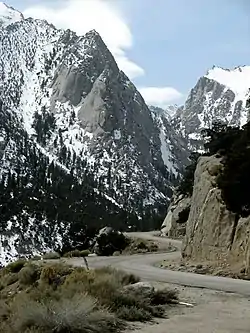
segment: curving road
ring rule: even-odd
[[[168,253],[147,254],[127,256],[109,257],[88,257],[89,266],[93,268],[101,267],[110,265],[111,266],[134,274],[147,281],[163,282],[175,284],[192,287],[205,288],[220,291],[236,293],[241,294],[246,296],[250,296],[250,281],[239,280],[228,278],[203,275],[176,271],[172,271],[155,267],[153,266],[158,262],[160,262],[166,259],[174,259],[180,256],[181,241],[154,236],[154,233],[130,233],[129,236],[134,237],[154,240],[162,244],[169,244],[169,242],[178,249],[176,252]],[[81,259],[74,259],[73,264],[78,266],[84,264]]]

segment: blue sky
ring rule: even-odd
[[[244,0],[53,0],[48,1],[20,0],[7,0],[7,3],[32,16],[46,16],[47,20],[54,19],[54,15],[48,14],[50,7],[61,8],[71,5],[72,13],[82,13],[74,17],[74,21],[79,20],[79,25],[68,26],[81,33],[83,17],[85,12],[90,18],[98,17],[90,21],[85,28],[90,28],[93,21],[93,28],[97,29],[114,53],[119,65],[126,71],[133,81],[143,92],[145,98],[162,106],[172,103],[179,103],[183,102],[189,91],[196,83],[198,78],[214,65],[228,68],[232,68],[239,65],[250,65],[250,0]],[[90,2],[96,6],[80,7],[79,6]],[[44,11],[35,9],[39,4],[43,7]],[[102,26],[99,22],[104,15]],[[101,7],[100,2],[104,3],[105,7]],[[113,12],[110,17],[108,11]],[[71,21],[66,24],[71,25]]]

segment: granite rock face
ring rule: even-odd
[[[191,199],[190,197],[186,197],[182,195],[173,195],[168,210],[167,215],[163,223],[161,228],[161,232],[162,236],[166,236],[172,238],[179,238],[184,236],[186,232],[186,222],[187,222],[190,211]]]
[[[186,223],[186,234],[183,240],[182,257],[191,260],[199,261],[206,260],[210,261],[225,260],[231,263],[240,262],[245,270],[249,273],[249,255],[250,239],[249,235],[250,231],[250,218],[239,218],[233,213],[228,210],[222,199],[220,190],[216,184],[216,177],[222,166],[221,159],[214,156],[209,157],[200,157],[195,174],[193,193],[191,200],[190,214]]]
[[[250,276],[250,217],[246,217],[248,218],[242,218],[238,221],[233,241],[231,248],[230,255],[229,259],[233,262],[238,262],[242,263],[243,269],[245,269],[245,273],[249,276]]]
[[[6,262],[24,252],[21,248],[26,247],[25,255],[42,249],[45,251],[62,246],[62,239],[76,221],[72,218],[71,209],[75,211],[79,224],[96,224],[101,227],[108,224],[114,227],[135,227],[139,220],[142,230],[146,221],[152,226],[156,217],[165,215],[174,187],[187,161],[188,152],[184,141],[172,129],[169,118],[164,114],[153,112],[149,109],[137,88],[118,67],[116,61],[99,34],[95,31],[91,31],[80,37],[72,31],[59,29],[45,21],[25,17],[13,8],[0,3],[0,184],[5,194],[7,188],[20,184],[19,195],[24,196],[34,188],[38,187],[36,193],[28,194],[24,205],[20,200],[14,213],[10,202],[18,197],[10,190],[9,197],[2,199],[4,206],[0,201],[0,261]],[[74,202],[68,204],[68,211],[60,215],[57,200],[61,200],[62,194]],[[30,202],[34,200],[42,204],[53,200],[52,204],[44,204],[38,212]],[[109,221],[103,222],[105,214],[111,217]],[[48,189],[54,193],[46,194]],[[52,216],[48,211],[51,206]],[[59,180],[64,186],[58,184]]]

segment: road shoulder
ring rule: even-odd
[[[177,286],[177,285],[162,283],[154,283],[155,288],[164,288],[166,287],[178,290],[180,294],[180,301],[191,303],[195,306],[193,308],[182,306],[176,307],[168,310],[168,319],[160,320],[151,324],[138,324],[136,329],[130,332],[139,333],[164,333],[172,331],[176,333],[234,333],[238,332],[245,333],[249,333],[250,325],[250,302],[248,298],[240,295],[221,292],[205,289],[194,288]]]

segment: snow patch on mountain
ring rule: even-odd
[[[23,14],[11,7],[2,2],[0,2],[0,27],[3,27],[16,22],[23,20],[24,18]]]
[[[176,169],[173,164],[173,156],[171,156],[171,152],[169,148],[169,142],[167,142],[165,130],[161,129],[160,133],[161,149],[162,157],[165,165],[169,171],[173,172],[173,174],[177,176],[178,175],[178,171],[176,171]]]
[[[61,237],[72,239],[71,227],[104,223],[124,228],[128,225],[137,227],[138,219],[145,220],[152,229],[155,218],[164,217],[173,189],[187,163],[188,152],[184,140],[175,133],[170,123],[171,118],[167,110],[150,111],[136,87],[118,67],[113,56],[96,31],[91,31],[82,37],[69,30],[60,30],[47,22],[30,18],[17,20],[11,25],[4,25],[0,32],[0,209],[1,220],[0,259],[6,262],[20,254],[26,255],[43,252],[56,246],[61,247]],[[175,113],[176,105],[168,109]]]
[[[235,99],[236,101],[240,100],[245,99],[250,88],[250,66],[240,66],[233,69],[233,70],[221,68],[219,67],[213,67],[210,71],[209,69],[208,73],[204,76],[215,81],[225,86],[229,89],[233,91],[235,94]]]
[[[178,109],[172,118],[171,123],[176,132],[188,140],[188,149],[203,152],[203,139],[201,133],[203,129],[210,128],[215,121],[223,122],[230,126],[242,126],[250,120],[249,108],[245,107],[250,86],[250,66],[241,66],[231,70],[215,67],[208,71],[207,74],[200,78],[194,88],[190,92],[184,106]]]

